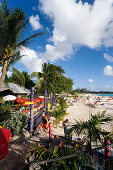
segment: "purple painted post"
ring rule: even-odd
[[[50,109],[52,109],[52,92],[51,90],[50,97]]]
[[[51,142],[52,138],[52,125],[53,124],[49,123],[49,139]]]
[[[47,93],[47,89],[45,88],[44,101],[44,105],[45,111],[46,113],[46,101]]]
[[[30,104],[30,133],[34,132],[33,131],[33,104]],[[34,92],[33,94],[34,87],[31,87],[30,101],[31,102],[33,102],[34,96]]]

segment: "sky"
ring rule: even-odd
[[[36,71],[41,71],[41,67],[43,62],[48,62],[62,67],[66,71],[65,75],[73,80],[74,84],[72,89],[81,88],[86,88],[92,90],[113,90],[113,0],[27,0],[7,0],[7,4],[10,9],[17,7],[23,10],[26,14],[26,18],[30,18],[28,25],[23,33],[23,39],[29,36],[38,32],[43,32],[48,33],[37,38],[31,42],[29,47],[22,47],[21,54],[25,56],[13,66],[21,71],[26,71],[30,74]],[[3,4],[3,0],[1,0],[2,6]]]

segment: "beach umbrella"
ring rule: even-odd
[[[79,97],[74,97],[75,100],[80,99]]]
[[[40,98],[40,101],[43,102],[44,102],[44,98]]]
[[[44,96],[39,96],[39,98],[44,98]]]
[[[16,96],[12,95],[8,95],[4,97],[3,96],[3,100],[8,101],[10,100],[11,101],[16,99]]]

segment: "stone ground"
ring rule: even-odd
[[[0,162],[0,170],[23,170],[28,169],[27,165],[28,165],[27,161],[28,153],[30,147],[33,146],[33,143],[36,142],[40,144],[42,144],[42,140],[44,143],[45,139],[47,142],[48,138],[48,135],[47,137],[44,133],[43,135],[35,135],[27,139],[24,139],[22,143],[22,141],[14,140],[16,141],[10,141],[9,148],[9,152],[7,156],[4,160]]]

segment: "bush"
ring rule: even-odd
[[[9,114],[11,111],[11,105],[10,104],[6,102],[6,103],[0,105],[0,116],[5,114]]]
[[[4,115],[0,115],[1,126],[5,127],[9,129],[10,129],[12,136],[18,135],[22,133],[23,132],[25,127],[27,126],[28,122],[28,115],[18,112],[15,113],[11,112],[6,114],[3,116]]]
[[[36,143],[34,143],[34,145],[30,148],[31,158],[35,158],[31,162],[32,165],[32,162],[39,162],[48,161],[52,159],[53,161],[54,162],[49,162],[44,164],[40,164],[39,167],[40,170],[45,170],[49,169],[54,170],[96,170],[93,166],[89,161],[89,159],[87,159],[86,155],[79,152],[79,154],[76,149],[77,148],[73,148],[70,146],[68,147],[64,145],[59,148],[60,147],[56,146],[53,147],[51,143],[48,148],[46,148]],[[64,159],[60,159],[64,156],[66,157]],[[60,158],[59,160],[55,161],[53,160],[56,159],[57,159]],[[73,156],[72,157],[68,158],[69,155]],[[75,154],[74,156],[71,155]],[[35,168],[33,167],[32,167],[33,169]]]

